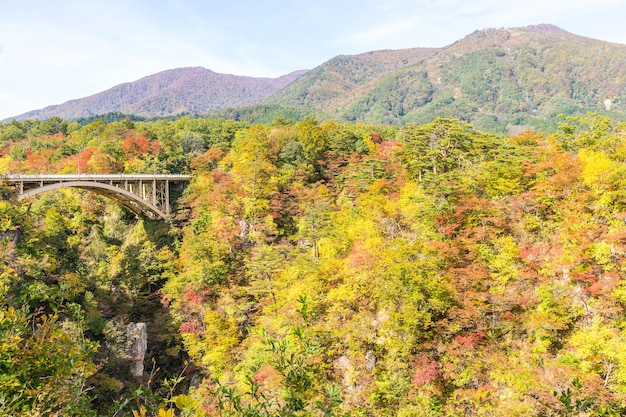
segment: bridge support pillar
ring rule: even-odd
[[[171,215],[170,186],[174,183],[187,183],[192,177],[185,175],[172,175],[168,174],[160,175],[126,174],[96,175],[83,174],[79,175],[4,175],[8,185],[13,185],[18,191],[18,201],[43,192],[66,187],[79,188],[95,192],[106,196],[118,202],[137,214],[152,218],[168,219]]]

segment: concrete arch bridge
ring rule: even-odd
[[[181,190],[191,180],[191,176],[171,174],[101,174],[53,175],[44,174],[37,175],[7,174],[3,176],[7,184],[16,188],[19,201],[26,199],[44,192],[67,187],[88,190],[107,197],[126,207],[138,215],[153,219],[167,220],[171,217],[172,209],[170,198],[172,190]]]

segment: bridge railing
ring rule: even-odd
[[[18,188],[17,201],[28,198],[40,193],[66,187],[72,187],[86,189],[106,196],[120,203],[139,215],[145,215],[151,218],[160,218],[167,219],[171,213],[170,196],[170,187],[180,187],[191,180],[193,176],[180,174],[14,174],[0,174],[8,185]]]
[[[21,181],[25,181],[32,180],[36,181],[45,180],[59,181],[66,180],[90,180],[94,181],[103,180],[152,180],[187,181],[191,179],[191,175],[175,174],[3,174],[2,177],[8,180]]]

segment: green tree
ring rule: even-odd
[[[276,147],[271,143],[267,129],[262,126],[254,126],[239,134],[233,145],[230,156],[232,167],[231,171],[234,177],[240,184],[245,194],[244,199],[245,215],[247,220],[254,224],[258,223],[264,216],[269,208],[269,197],[277,190],[277,186],[275,174],[277,170],[275,164],[276,154]]]
[[[311,312],[308,297],[299,297],[301,324],[291,326],[285,337],[277,337],[265,332],[263,338],[268,357],[266,362],[255,365],[245,376],[245,391],[234,386],[218,382],[214,397],[221,416],[269,417],[278,416],[292,417],[305,416],[335,417],[344,414],[338,414],[342,403],[342,392],[338,386],[325,381],[322,370],[315,358],[319,356],[319,342],[316,337],[308,328]]]
[[[330,233],[328,229],[331,223],[332,196],[327,188],[323,185],[318,185],[311,188],[301,188],[298,193],[300,210],[298,218],[298,231],[293,238],[301,242],[302,245],[312,247],[313,251],[313,256],[316,260],[320,255],[319,248],[319,240]]]
[[[404,164],[413,177],[420,180],[433,176],[437,176],[466,166],[469,162],[470,151],[476,151],[473,147],[477,138],[477,134],[469,124],[453,119],[438,119],[433,122],[422,126],[414,125],[406,126],[398,132],[398,139],[405,144],[404,159]]]
[[[68,321],[61,322],[58,315],[29,314],[20,309],[3,305],[0,309],[0,342],[2,346],[0,353],[0,416],[58,415],[75,416],[96,415],[89,407],[88,385],[86,380],[97,370],[90,358],[96,348],[95,344],[84,338],[79,324]]]

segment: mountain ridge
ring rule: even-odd
[[[98,94],[16,116],[16,119],[59,117],[73,119],[114,112],[149,117],[175,116],[183,113],[196,115],[231,109],[244,109],[256,106],[300,109],[302,113],[326,114],[340,121],[389,124],[425,123],[437,117],[454,117],[477,124],[478,128],[491,131],[504,131],[512,126],[556,126],[556,115],[592,112],[608,113],[612,118],[626,119],[626,45],[598,40],[577,35],[552,24],[543,23],[524,27],[477,30],[447,46],[436,48],[385,49],[354,55],[338,55],[309,70],[301,70],[273,79],[220,74],[200,67],[181,68],[160,72],[130,83],[121,84]]]
[[[607,42],[575,35],[549,23],[518,28],[478,30],[445,47],[437,49],[423,59],[386,74],[359,91],[359,95],[346,105],[342,100],[329,100],[317,92],[324,90],[324,85],[306,91],[308,104],[319,110],[323,110],[339,119],[355,122],[392,124],[425,123],[437,117],[454,117],[477,124],[480,129],[503,132],[511,126],[526,125],[533,127],[555,126],[558,114],[579,114],[589,112],[608,112],[613,117],[624,119],[626,115],[626,45]],[[263,103],[283,106],[298,105],[298,99],[302,94],[303,77],[263,101]],[[337,72],[331,59],[312,71],[325,72]]]
[[[23,120],[31,118],[45,119],[54,116],[70,119],[91,117],[107,113],[118,112],[146,117],[160,117],[173,116],[184,113],[204,113],[230,106],[236,107],[256,104],[260,99],[285,86],[303,74],[307,70],[297,70],[285,75],[275,78],[252,77],[218,73],[202,67],[182,67],[163,71],[143,77],[135,81],[119,84],[101,92],[82,98],[70,100],[61,104],[48,106],[41,109],[27,112],[9,119]]]

